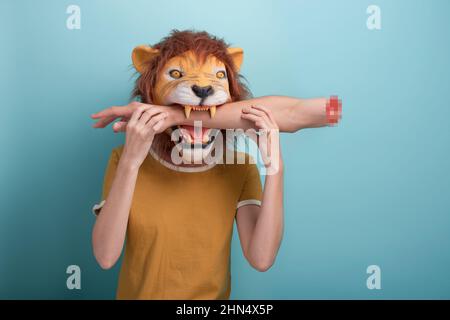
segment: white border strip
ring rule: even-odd
[[[261,202],[260,200],[252,199],[247,199],[249,200],[245,200],[238,202],[236,210],[243,206],[250,205],[256,205],[261,206]]]
[[[216,165],[216,163],[213,163],[202,166],[192,167],[188,167],[178,166],[171,163],[159,157],[153,149],[154,148],[150,148],[149,152],[152,157],[159,162],[164,166],[175,171],[182,172],[186,172],[190,173],[195,172],[202,172],[206,171],[210,169]]]
[[[98,216],[97,210],[100,210],[104,205],[106,200],[102,200],[99,204],[95,204],[92,209],[92,213],[96,216]]]

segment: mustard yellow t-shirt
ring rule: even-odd
[[[214,164],[195,168],[177,167],[161,159],[151,151],[140,168],[133,197],[127,230],[124,256],[121,268],[117,293],[117,299],[228,299],[230,294],[230,248],[234,221],[237,208],[244,205],[253,204],[260,205],[262,190],[259,173],[255,164],[250,164],[247,154],[245,164]],[[104,178],[102,202],[94,207],[94,211],[98,213],[105,202],[114,177],[115,171],[123,149],[123,145],[112,150]]]

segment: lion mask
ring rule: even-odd
[[[135,48],[132,53],[133,64],[140,75],[136,82],[134,96],[140,97],[142,102],[183,108],[187,119],[192,112],[209,112],[211,117],[215,117],[216,109],[226,102],[243,100],[249,93],[246,87],[240,80],[239,70],[243,60],[243,50],[239,48],[231,48],[222,40],[212,36],[205,32],[181,31],[173,31],[170,35],[157,44],[152,46],[142,45]],[[199,138],[192,126],[179,126],[182,132],[182,137],[188,148]],[[208,148],[214,139],[213,131],[208,128],[202,128],[201,137],[202,148]]]

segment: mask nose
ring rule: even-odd
[[[196,96],[200,98],[205,98],[213,94],[214,92],[214,88],[213,90],[212,86],[206,86],[202,87],[195,85],[194,85],[191,87]]]

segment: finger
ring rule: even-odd
[[[248,106],[247,106],[242,109],[242,112],[247,113],[263,114],[261,112],[263,111],[259,110],[258,110],[252,105]]]
[[[271,111],[267,107],[259,106],[255,106],[255,109],[261,110],[261,111],[265,112],[267,121],[270,129],[273,129],[278,130],[279,128],[277,123]]]
[[[257,109],[256,109],[252,106],[248,112],[247,114],[254,114],[261,117],[262,118],[269,124],[270,124],[270,120],[265,112],[261,110]]]
[[[167,113],[163,112],[164,113],[160,113],[151,118],[146,124],[146,127],[153,128],[155,124],[161,120],[165,119],[167,117]]]
[[[248,113],[244,113],[244,115],[254,115],[260,118],[261,120],[267,128],[273,127],[271,126],[270,120],[264,112],[259,110],[253,109],[251,109]]]
[[[136,125],[141,128],[143,128],[147,127],[149,122],[155,117],[163,113],[160,109],[152,108],[148,110],[147,110],[142,114],[140,119],[138,119],[138,121]]]
[[[269,108],[265,106],[253,105],[253,108],[259,110],[263,111],[274,125],[278,125],[277,124],[274,117],[272,112]]]
[[[252,109],[251,106],[245,106],[244,108],[243,106],[242,112],[247,113]]]
[[[152,108],[146,111],[146,115],[147,114],[151,117],[147,119],[148,120],[143,123],[147,124],[149,120],[155,116],[162,113],[165,113],[162,109],[154,107],[152,107]]]
[[[135,125],[138,120],[141,116],[150,106],[148,105],[144,105],[139,107],[133,112],[133,113],[131,117],[129,122],[131,125]]]
[[[264,113],[264,116],[262,116],[264,122],[266,126],[266,129],[269,130],[273,129],[278,128],[275,122],[274,124],[266,113]],[[263,110],[262,112],[264,112]]]
[[[252,108],[252,106],[247,106],[249,107],[244,107],[242,110],[242,118],[247,119],[254,122],[257,128],[262,129],[271,127],[269,119],[267,117],[262,111],[258,110]],[[252,117],[255,116],[259,118],[261,120],[256,120],[258,119],[254,117]],[[250,116],[249,118],[249,115],[254,115]]]
[[[152,114],[148,111],[150,110],[147,110],[143,112],[140,117],[137,121],[137,125],[143,127],[144,127],[148,121],[152,116]]]
[[[241,118],[249,120],[253,122],[257,128],[262,129],[268,126],[266,124],[262,117],[259,116],[254,114],[249,113],[247,114],[242,114]]]
[[[110,117],[106,117],[102,118],[92,125],[92,127],[97,128],[103,128],[105,127],[116,119],[116,117],[114,116],[108,116]]]
[[[269,114],[270,112],[271,111],[262,106],[252,105],[252,110],[255,111],[262,113],[262,117],[269,123],[271,123],[272,122]]]
[[[249,120],[253,122],[261,121],[261,117],[257,115],[249,113],[244,113],[240,116],[244,119],[245,119]]]
[[[156,132],[159,132],[160,130],[163,126],[166,120],[166,118],[163,119],[159,121],[153,126],[153,130]]]
[[[131,105],[123,106],[113,106],[106,109],[100,111],[91,115],[92,118],[95,119],[107,117],[121,117],[119,116],[131,117],[132,113],[136,110],[136,105],[134,104],[129,104]]]

